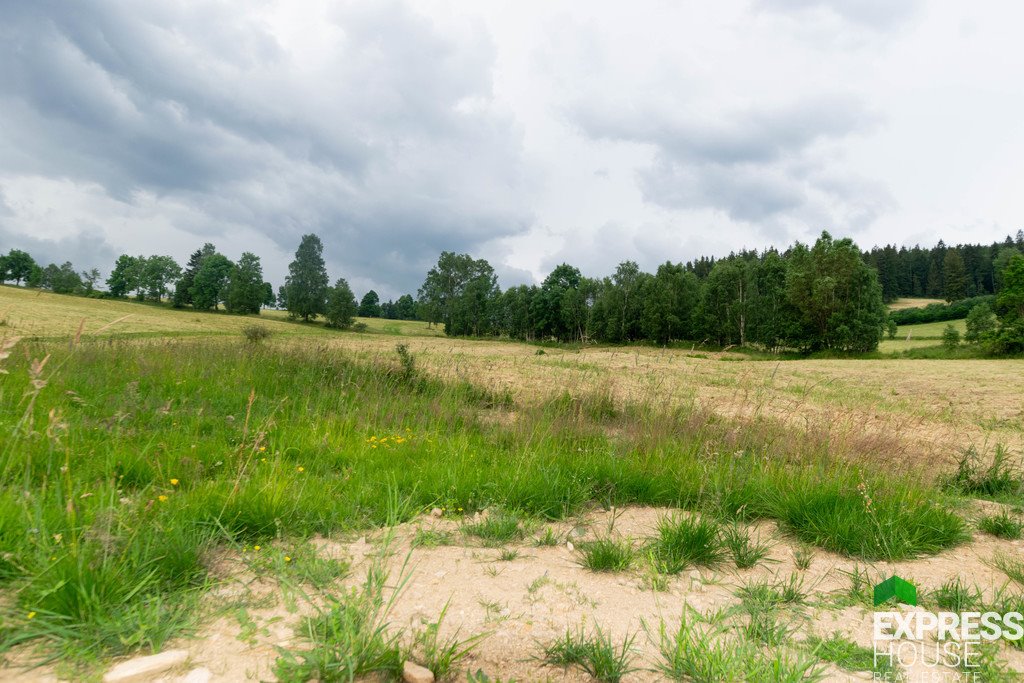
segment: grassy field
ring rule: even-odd
[[[795,679],[825,676],[833,664],[752,615],[774,614],[768,551],[786,549],[785,567],[802,572],[798,553],[820,554],[850,573],[879,562],[927,575],[928,557],[970,551],[995,563],[1004,545],[975,538],[972,500],[979,496],[1007,505],[1001,516],[985,513],[987,534],[1018,535],[1024,495],[1017,465],[1024,391],[1020,361],[749,361],[738,355],[647,348],[567,350],[442,338],[423,324],[368,320],[368,333],[340,332],[260,315],[273,336],[261,343],[245,342],[240,329],[254,319],[0,289],[0,434],[0,653],[10,668],[42,661],[56,674],[75,678],[97,676],[112,657],[179,646],[214,623],[232,620],[230,643],[287,642],[262,653],[267,678],[333,680],[377,670],[395,674],[407,657],[450,671],[479,645],[478,663],[533,679],[556,667],[612,667],[598,680],[619,680],[633,661],[680,675],[710,653],[668,654],[706,641],[705,626],[675,622],[641,648],[625,642],[640,624],[615,625],[616,640],[599,628],[631,609],[603,610],[588,594],[615,593],[598,578],[605,572],[637,577],[635,600],[665,590],[693,598],[693,572],[716,572],[729,562],[748,573],[721,600],[738,605],[723,642],[746,680],[771,680],[782,669]],[[507,615],[501,564],[546,567],[523,591],[524,619]],[[1005,591],[984,593],[991,605],[1023,600],[1011,554],[1002,569],[976,569],[1008,576]],[[402,602],[402,554],[419,558],[444,585],[410,581]],[[526,624],[558,623],[531,665],[507,652],[535,646]],[[478,633],[443,629],[448,594],[466,620],[479,613]],[[659,511],[625,537],[614,510]],[[532,613],[551,589],[573,600],[572,608]],[[574,546],[568,540],[604,509],[611,520]],[[564,617],[585,612],[596,628],[574,630]],[[505,627],[508,636],[481,645],[473,637]],[[759,550],[758,525],[767,525],[778,538]],[[564,552],[579,553],[579,567],[565,578]],[[466,585],[444,567],[465,560]],[[299,635],[277,638],[270,629],[279,621]],[[1013,665],[1019,655],[1008,642],[999,655]],[[492,596],[463,592],[494,581]],[[820,585],[834,587],[836,573],[823,569]],[[270,593],[254,593],[253,584],[273,579]],[[849,607],[829,592],[830,610]],[[408,529],[404,542],[382,530]],[[1010,459],[989,465],[996,450]],[[261,623],[252,615],[275,608]],[[962,393],[969,375],[975,393]],[[975,444],[979,458],[962,457]]]
[[[919,298],[900,298],[888,305],[889,310],[901,310],[909,308],[920,308],[932,304],[942,304],[946,302],[941,299]]]

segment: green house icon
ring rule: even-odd
[[[915,585],[897,576],[893,575],[892,577],[878,584],[874,588],[874,594],[873,598],[874,606],[879,606],[895,598],[901,603],[913,606],[917,606],[917,591]]]

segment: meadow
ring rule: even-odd
[[[407,659],[459,680],[535,679],[567,671],[599,680],[817,680],[856,676],[862,665],[870,583],[891,571],[916,580],[936,605],[956,593],[968,605],[1012,607],[1024,601],[1024,567],[1020,560],[1023,493],[1020,466],[1024,385],[1020,361],[871,359],[778,361],[696,349],[560,348],[447,339],[422,323],[367,320],[364,332],[343,332],[288,321],[278,313],[243,318],[0,288],[0,676],[98,677],[119,658],[165,650],[189,653],[165,679],[204,667],[216,679],[347,680],[374,672],[396,677]],[[1018,641],[990,646],[983,674],[999,681],[1024,667]],[[271,332],[264,341],[248,341],[242,329],[257,323]]]

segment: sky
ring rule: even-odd
[[[604,276],[627,258],[652,271],[661,263],[813,240],[824,229],[862,245],[991,242],[1024,227],[1024,51],[1018,44],[1024,4],[990,0],[750,0],[613,2],[392,0],[1,0],[0,5],[0,251],[23,248],[44,263],[70,260],[80,269],[97,266],[106,276],[118,254],[169,254],[181,263],[206,241],[233,259],[250,250],[261,257],[267,279],[280,285],[303,233],[322,237],[330,278],[346,277],[358,295],[374,287],[385,299],[416,290],[443,249],[489,259],[504,286],[540,281],[557,264],[568,261],[590,276]]]

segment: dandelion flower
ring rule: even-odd
[[[261,548],[261,546],[259,545],[254,545],[253,548],[254,551],[259,551]]]
[[[168,496],[166,495],[159,495],[158,498],[159,501],[164,502],[168,500]]]
[[[300,466],[298,468],[297,466],[297,471],[300,472],[304,472],[304,467]]]
[[[170,478],[170,483],[172,486],[176,486],[179,484],[179,480],[176,478],[172,478],[171,480]]]
[[[34,611],[30,611],[27,615],[27,617],[29,620],[34,619],[37,613]]]
[[[260,446],[259,448],[259,452],[264,452],[266,451],[266,447],[264,446]]]
[[[291,562],[291,557],[289,556],[285,556],[284,559],[285,562]]]

